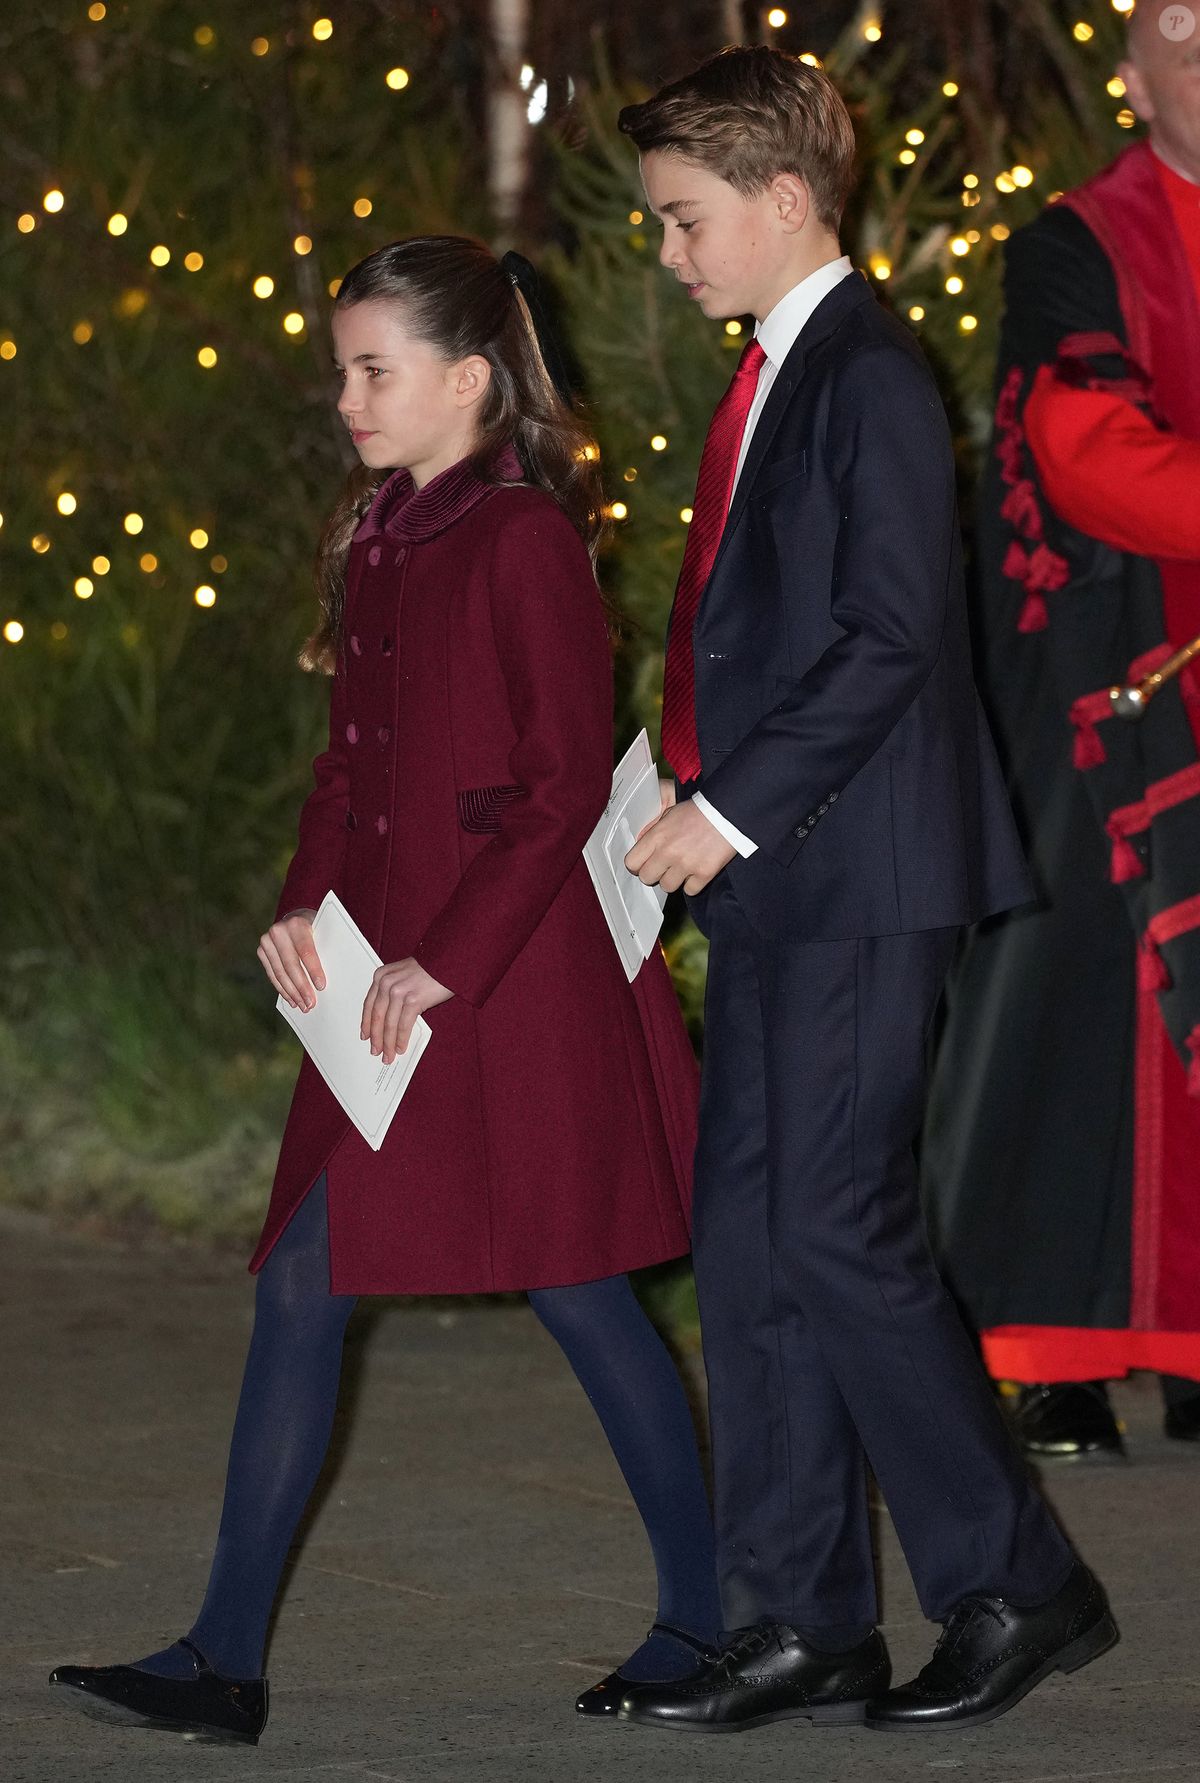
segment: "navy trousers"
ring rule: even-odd
[[[978,1591],[1033,1605],[1057,1592],[1074,1560],[1010,1437],[970,1341],[932,1261],[918,1196],[914,1143],[923,1114],[927,1036],[956,939],[956,930],[812,944],[766,941],[750,927],[727,884],[717,882],[704,907],[710,952],[694,1226],[694,1261],[710,1397],[719,1571],[726,1628],[773,1619],[808,1628],[870,1624],[878,1619],[866,1494],[868,1464],[887,1503],[927,1616],[941,1621],[962,1598]]]

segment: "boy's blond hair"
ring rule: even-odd
[[[617,123],[642,153],[656,150],[676,154],[718,175],[746,197],[756,196],[781,172],[803,179],[822,224],[836,232],[854,183],[855,135],[848,108],[830,79],[821,70],[779,50],[760,46],[726,48],[645,102],[623,108]]]

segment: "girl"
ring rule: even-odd
[[[471,1294],[522,1289],[566,1354],[601,1421],[642,1516],[657,1566],[659,1621],[621,1669],[578,1699],[581,1713],[613,1713],[627,1682],[687,1676],[716,1637],[719,1617],[709,1512],[686,1398],[669,1356],[637,1303],[625,1273],[685,1253],[696,1072],[661,954],[628,986],[580,854],[609,797],[612,751],[611,660],[593,562],[602,502],[586,431],[552,384],[516,273],[471,239],[426,236],[389,245],[358,264],[341,284],[332,322],[342,415],[362,461],[323,537],[317,568],[324,617],[302,661],[333,672],[329,748],[320,756],[276,916],[258,951],[270,982],[292,1005],[310,1009],[325,984],[310,925],[332,886],[384,960],[362,1012],[362,1036],[386,1063],[405,1047],[418,1013],[430,1015],[433,1038],[378,1154],[354,1131],[307,1057],[302,1065],[263,1233],[250,1267],[258,1273],[255,1324],[233,1436],[221,1527],[206,1599],[186,1638],[130,1666],[57,1668],[50,1680],[95,1717],[255,1743],[267,1720],[264,1638],[284,1559],[325,1455],[336,1401],[344,1328],[359,1294]]]

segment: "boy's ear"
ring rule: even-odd
[[[474,406],[486,393],[491,383],[491,367],[487,359],[481,355],[471,355],[458,363],[451,373],[451,389],[457,406],[465,409]]]
[[[771,198],[781,225],[787,233],[794,233],[802,229],[809,216],[811,208],[811,197],[806,183],[798,176],[788,173],[781,173],[772,180],[770,188]]]

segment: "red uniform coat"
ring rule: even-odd
[[[398,472],[382,487],[350,550],[343,652],[332,686],[329,748],[319,758],[278,913],[317,905],[332,887],[385,961],[414,956],[455,998],[427,1012],[433,1036],[378,1154],[356,1133],[307,1057],[301,1067],[264,1229],[250,1266],[257,1271],[322,1168],[326,1170],[333,1293],[471,1293],[566,1284],[628,1271],[685,1253],[698,1072],[660,952],[629,987],[580,854],[611,790],[612,670],[601,608],[585,546],[550,496],[532,487],[487,484],[464,461],[414,493],[408,473]]]

